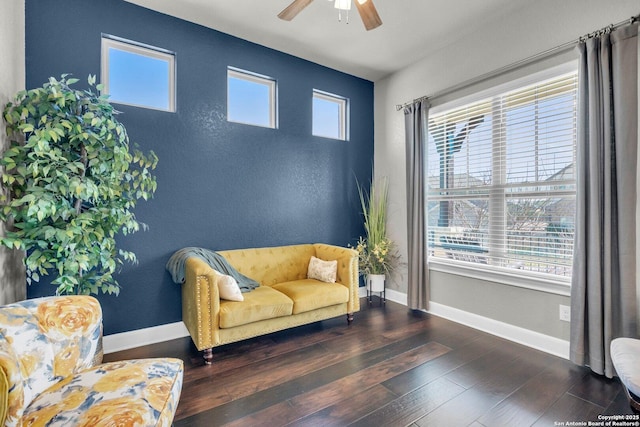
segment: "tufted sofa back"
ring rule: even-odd
[[[35,397],[54,384],[66,377],[83,369],[91,367],[102,332],[102,313],[98,300],[89,296],[69,296],[65,297],[48,297],[24,301],[0,307],[0,425],[17,425],[25,409]]]
[[[316,251],[313,245],[309,244],[234,250],[218,252],[235,268],[241,273],[257,281],[264,286],[272,286],[276,284],[291,281],[305,279],[311,257],[316,255]]]

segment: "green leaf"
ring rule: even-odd
[[[59,138],[59,137],[58,133],[53,130],[49,130],[48,133],[48,134],[54,142],[57,142]]]

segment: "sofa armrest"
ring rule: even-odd
[[[94,297],[82,295],[52,296],[22,301],[0,307],[0,372],[1,389],[0,418],[8,418],[12,421],[7,424],[18,424],[23,411],[33,398],[63,378],[92,366],[94,358],[102,332],[102,314],[100,305]],[[6,420],[0,419],[0,424],[4,426]]]
[[[360,304],[358,288],[359,286],[358,253],[353,249],[324,244],[313,244],[316,251],[316,257],[327,261],[338,260],[336,281],[349,288],[348,312],[352,313],[360,310]]]
[[[182,312],[183,322],[189,331],[198,350],[208,349],[219,343],[219,322],[220,300],[217,282],[219,275],[202,259],[195,257],[189,257],[185,263],[185,280],[182,286]]]

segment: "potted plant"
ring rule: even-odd
[[[368,292],[384,292],[386,276],[392,272],[397,265],[399,258],[394,242],[388,238],[386,229],[387,217],[388,189],[388,182],[385,178],[376,183],[372,183],[368,193],[358,184],[358,189],[364,221],[366,237],[360,237],[357,244],[356,249],[359,255],[359,265],[360,273],[364,276]]]
[[[88,76],[89,90],[74,90],[70,86],[78,81],[63,75],[61,79],[50,78],[42,87],[18,93],[14,102],[6,104],[3,115],[11,141],[0,160],[3,167],[2,183],[5,190],[0,197],[0,219],[8,225],[6,235],[0,239],[1,245],[26,251],[24,260],[29,284],[39,281],[40,276],[52,273],[57,276],[51,283],[57,286],[56,294],[118,294],[119,286],[113,275],[124,261],[136,262],[135,253],[116,248],[117,233],[129,234],[147,226],[137,221],[133,212],[137,200],[150,198],[156,190],[156,179],[151,173],[159,160],[153,152],[145,154],[136,149],[130,150],[128,137],[124,126],[114,118],[116,113],[106,95],[98,96],[101,86],[95,84],[95,76]]]

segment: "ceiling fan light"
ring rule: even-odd
[[[335,2],[334,6],[336,9],[343,10],[350,10],[351,8],[351,0],[335,0]]]

